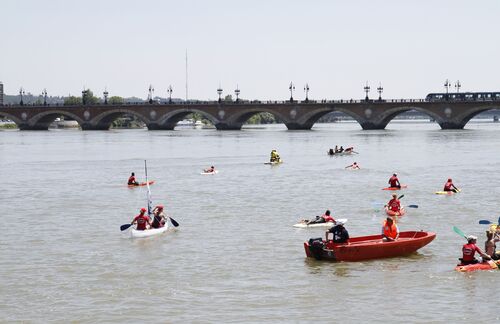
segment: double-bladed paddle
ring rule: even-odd
[[[454,232],[463,237],[467,239],[467,235],[457,227],[455,226],[453,226],[453,228]]]
[[[488,220],[481,220],[480,219],[479,224],[485,224],[487,225],[494,224],[494,223]],[[500,224],[500,216],[497,223],[499,226]]]

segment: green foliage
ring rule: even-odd
[[[277,123],[278,121],[273,114],[267,112],[263,112],[254,115],[247,120],[247,124],[270,124]]]
[[[87,89],[83,95],[83,101],[84,101],[86,105],[98,104],[100,101],[100,99],[94,96],[93,92],[89,89]]]
[[[64,99],[64,105],[82,105],[82,99],[81,97],[69,96]]]
[[[122,97],[118,96],[113,96],[109,98],[108,99],[108,103],[111,104],[122,104],[124,103],[124,99]]]

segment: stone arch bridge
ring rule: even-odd
[[[336,101],[307,101],[263,102],[259,101],[243,102],[207,102],[160,104],[152,103],[114,105],[108,104],[71,106],[55,105],[44,106],[30,105],[0,106],[0,118],[5,118],[14,121],[21,130],[47,130],[49,126],[57,117],[64,116],[76,120],[83,130],[108,130],[114,120],[124,115],[131,115],[135,116],[144,122],[150,130],[173,130],[177,122],[181,120],[190,113],[200,113],[213,123],[218,130],[240,130],[242,126],[252,115],[262,112],[269,112],[283,122],[289,130],[308,130],[325,114],[336,111],[345,113],[355,119],[364,130],[379,129],[384,129],[389,122],[398,115],[406,111],[415,110],[428,115],[436,121],[442,129],[462,129],[472,117],[484,111],[495,109],[500,109],[500,100],[470,101],[436,101],[414,100],[391,100],[371,101],[340,100]]]

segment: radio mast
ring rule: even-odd
[[[186,103],[188,100],[188,55],[187,50],[186,48],[185,57],[185,77],[186,81],[185,88],[185,97]]]

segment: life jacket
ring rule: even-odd
[[[328,215],[323,215],[322,217],[325,221],[326,222],[333,222],[335,221],[334,218]]]
[[[137,221],[137,230],[144,230],[146,229],[146,225],[149,220],[149,216],[145,215],[140,215],[140,214],[135,217],[134,221]]]
[[[386,220],[383,225],[383,234],[387,237],[394,239],[397,237],[397,227],[394,222],[393,222],[391,226],[388,225]]]
[[[161,217],[159,216],[155,216],[154,215],[153,220],[151,227],[156,228],[160,228],[164,226],[164,224],[165,223],[161,222]]]
[[[396,199],[391,199],[388,204],[389,209],[393,211],[400,211],[401,206],[400,205],[400,201]]]
[[[473,261],[475,258],[475,253],[478,249],[476,245],[472,243],[466,243],[468,244],[464,244],[462,250],[463,253],[462,260],[467,262],[468,261]]]
[[[397,187],[397,185],[398,181],[399,181],[397,177],[393,176],[389,179],[390,186],[393,187]]]
[[[128,184],[134,184],[136,182],[135,177],[136,176],[130,176],[128,180]]]
[[[444,187],[444,191],[452,191],[452,187],[453,183],[451,182],[447,182]]]

